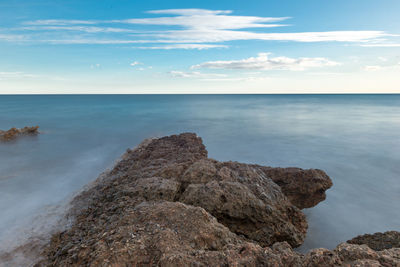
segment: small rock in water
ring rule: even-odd
[[[38,128],[39,130],[39,126],[31,126],[33,127],[16,128],[12,128],[7,131],[4,131],[0,130],[0,141],[5,141],[5,142],[13,140],[17,138],[17,137],[31,135],[36,135],[39,133]]]

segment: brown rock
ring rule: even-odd
[[[39,133],[38,128],[40,127],[38,126],[34,126],[32,127],[16,128],[12,128],[7,131],[4,131],[0,130],[0,141],[10,141],[15,139],[20,136],[33,135],[35,135]]]
[[[200,138],[193,134],[181,134],[152,140],[132,151],[128,151],[112,171],[110,177],[114,177],[113,186],[109,185],[111,179],[95,190],[90,195],[99,195],[101,199],[105,194],[109,200],[117,201],[122,196],[129,197],[130,201],[135,204],[145,200],[160,200],[177,201],[204,208],[232,231],[258,242],[262,245],[271,245],[278,241],[287,241],[293,246],[300,246],[305,238],[307,223],[303,214],[289,202],[278,186],[260,170],[250,165],[233,162],[220,162],[207,158],[207,152]],[[100,190],[102,195],[97,194]]]
[[[361,245],[364,244],[370,247],[371,249],[379,251],[386,249],[395,248],[400,248],[400,232],[394,231],[390,231],[383,233],[367,234],[358,236],[346,242],[352,244],[357,244]]]
[[[183,134],[146,141],[133,150],[128,150],[113,170],[104,174],[85,191],[78,195],[72,203],[73,207],[70,213],[76,218],[70,228],[55,235],[43,253],[44,259],[36,266],[294,266],[378,266],[399,266],[400,249],[394,248],[376,252],[365,245],[341,244],[335,250],[315,249],[304,255],[293,251],[292,247],[301,244],[306,232],[307,224],[303,213],[291,203],[303,208],[321,200],[321,193],[315,193],[329,185],[327,176],[320,170],[278,169],[234,162],[220,162],[207,158],[207,152],[200,138],[193,134]],[[279,186],[275,181],[287,181]],[[288,199],[282,191],[289,195],[292,203]],[[295,184],[302,188],[295,190]],[[310,189],[305,188],[308,181]]]
[[[329,189],[332,185],[332,182],[327,174],[323,170],[313,169],[305,170],[298,168],[282,168],[260,167],[263,172],[277,184],[281,187],[282,191],[294,205],[301,209],[313,207],[326,198],[325,191]]]

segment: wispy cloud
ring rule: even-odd
[[[34,78],[38,77],[38,75],[27,73],[17,71],[9,72],[11,71],[3,72],[5,71],[0,71],[0,80],[12,79],[29,78]]]
[[[0,34],[0,41],[5,41],[9,42],[16,41],[21,41],[25,39],[25,36],[20,34]]]
[[[151,25],[174,26],[179,26],[184,29],[203,30],[227,30],[251,28],[263,28],[280,27],[286,25],[275,24],[271,24],[271,22],[280,22],[288,19],[288,17],[277,17],[275,18],[269,17],[241,16],[207,13],[205,9],[204,11],[195,13],[195,11],[191,13],[186,11],[175,16],[152,18],[143,18],[120,20],[114,20],[110,22],[119,23]],[[166,10],[164,14],[169,14]]]
[[[276,41],[316,42],[367,42],[376,38],[382,37],[386,35],[386,33],[381,31],[341,31],[319,32],[282,33],[264,33],[245,31],[221,30],[214,30],[209,29],[205,30],[185,30],[169,31],[162,33],[152,35],[160,39],[169,40],[176,42],[200,43],[207,42],[209,43],[214,42],[222,42],[242,40],[253,40]]]
[[[192,66],[192,69],[208,68],[213,69],[230,69],[253,70],[283,70],[300,71],[312,68],[331,66],[336,66],[340,63],[333,61],[321,57],[311,58],[304,57],[300,58],[278,57],[269,58],[270,53],[261,53],[256,57],[252,57],[244,59],[239,60],[223,61],[211,61]]]
[[[400,71],[400,61],[399,63],[392,65],[368,65],[363,68],[365,71],[369,72],[386,71]]]
[[[38,42],[54,44],[144,44],[167,44],[165,45],[153,45],[136,47],[142,49],[204,49],[228,47],[219,43],[241,40],[285,41],[304,42],[356,42],[361,43],[365,46],[396,46],[396,44],[377,44],[376,42],[392,35],[382,31],[332,31],[310,32],[268,32],[269,28],[289,26],[281,23],[288,21],[290,17],[237,16],[230,10],[182,9],[149,10],[148,13],[154,17],[106,20],[39,20],[23,22],[23,27],[13,28],[17,31],[23,32],[23,40],[27,42]],[[160,26],[156,31],[135,29],[139,25],[147,25]],[[16,37],[10,34],[0,36],[0,40],[7,41],[14,41]],[[172,31],[171,27],[178,27]],[[258,29],[257,31],[250,29]]]
[[[197,9],[166,9],[162,10],[151,10],[146,12],[146,13],[155,14],[167,14],[182,15],[186,16],[201,15],[213,15],[226,14],[230,14],[233,12],[230,10],[215,10]]]
[[[86,25],[91,24],[95,24],[99,23],[98,21],[82,20],[66,20],[55,19],[51,20],[43,20],[27,21],[22,24],[31,25],[77,25],[82,24]]]
[[[135,66],[143,64],[142,63],[138,61],[133,61],[135,62],[130,63],[130,66]]]
[[[135,47],[133,48],[141,49],[145,49],[162,50],[181,49],[192,49],[201,50],[215,48],[228,48],[228,46],[226,45],[222,45],[202,44],[171,44],[173,45],[154,46],[139,47]]]
[[[367,47],[400,47],[400,43],[374,43],[370,44],[363,44],[360,46]]]
[[[17,29],[20,30],[41,31],[47,30],[52,31],[75,31],[79,32],[96,33],[137,33],[138,31],[122,28],[108,27],[86,26],[79,26],[75,25],[69,26],[59,26],[52,25],[48,26],[31,26],[21,27]]]
[[[222,78],[228,76],[224,74],[207,73],[203,73],[195,71],[195,72],[174,71],[170,71],[169,74],[174,77],[187,78],[200,78],[204,79],[209,78]]]

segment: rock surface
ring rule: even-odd
[[[400,232],[393,231],[390,231],[383,233],[367,234],[358,236],[348,241],[347,242],[347,243],[356,244],[364,244],[375,250],[379,251],[387,249],[396,248],[400,248]]]
[[[320,202],[326,199],[325,191],[332,186],[332,182],[326,173],[322,170],[314,169],[305,170],[298,168],[275,168],[258,166],[265,174],[267,177],[271,178],[274,182],[280,186],[282,191],[294,205],[301,209],[314,207],[316,205]]]
[[[0,130],[0,141],[10,141],[15,139],[20,136],[35,135],[36,135],[40,132],[38,130],[39,126],[34,126],[32,127],[16,128],[12,128],[7,131],[4,131]]]
[[[376,251],[365,245],[343,243],[334,250],[316,249],[304,255],[293,251],[292,247],[298,246],[303,242],[307,228],[305,217],[298,207],[308,207],[316,204],[325,197],[323,191],[331,186],[331,181],[325,173],[319,170],[283,169],[229,162],[219,162],[209,158],[201,139],[194,134],[187,133],[156,139],[146,140],[133,150],[128,150],[112,170],[104,174],[85,191],[78,195],[72,202],[73,207],[69,214],[76,219],[70,228],[54,235],[50,243],[43,251],[44,259],[36,266],[342,266],[400,266],[400,249],[394,248]]]

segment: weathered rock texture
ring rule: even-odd
[[[29,135],[36,135],[40,132],[38,130],[39,126],[34,126],[32,127],[16,128],[12,128],[7,131],[4,131],[0,130],[0,141],[10,141],[16,139],[17,137]]]
[[[320,170],[280,169],[230,162],[220,162],[207,158],[207,152],[201,140],[194,134],[187,133],[158,139],[147,140],[133,150],[129,150],[112,170],[101,177],[88,189],[75,198],[71,212],[76,219],[71,228],[54,235],[49,245],[43,252],[45,259],[36,266],[337,266],[341,265],[354,266],[398,266],[400,251],[394,248],[376,252],[365,245],[340,244],[334,251],[315,249],[304,255],[291,250],[303,242],[307,227],[305,216],[297,207],[308,207],[316,204],[325,197],[323,191],[332,186],[329,177]],[[306,183],[311,183],[307,189]]]
[[[356,244],[364,244],[375,250],[379,251],[387,249],[396,248],[400,248],[400,232],[393,231],[390,231],[383,233],[367,234],[358,236],[348,241],[347,242],[347,243]]]
[[[313,207],[326,198],[325,191],[332,186],[332,182],[325,172],[321,170],[315,169],[304,170],[299,168],[274,168],[257,166],[263,171],[267,177],[271,178],[274,182],[280,186],[282,191],[291,202],[291,203],[301,209]]]

